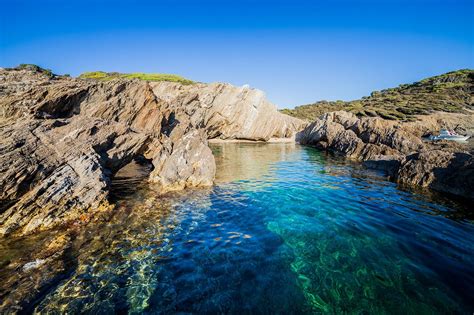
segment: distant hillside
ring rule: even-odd
[[[194,81],[189,80],[180,76],[171,74],[165,74],[149,73],[151,74],[143,73],[126,73],[110,72],[97,71],[93,72],[86,72],[81,74],[78,78],[90,79],[105,80],[103,81],[119,78],[138,79],[148,81],[163,81],[176,82],[184,84],[193,84]]]
[[[474,70],[468,69],[463,69],[428,78],[412,84],[402,84],[395,88],[372,92],[370,96],[357,100],[347,102],[341,101],[320,101],[313,104],[298,106],[294,109],[284,109],[280,112],[302,119],[313,120],[326,112],[340,110],[344,110],[352,112],[359,116],[379,116],[386,119],[407,121],[414,120],[414,115],[421,114],[428,114],[434,111],[457,112],[464,112],[468,109],[474,110]]]
[[[19,64],[18,66],[11,68],[5,68],[5,70],[26,70],[35,72],[43,74],[49,77],[53,77],[56,76],[50,69],[46,69],[34,64]]]

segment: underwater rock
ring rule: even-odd
[[[25,242],[25,238],[9,238],[7,242],[15,244],[22,244],[21,251],[13,255],[9,255],[3,258],[5,263],[2,267],[2,280],[0,283],[0,310],[1,314],[33,313],[32,305],[34,305],[34,301],[46,291],[54,287],[58,281],[64,277],[60,275],[71,267],[67,257],[71,247],[71,235],[63,232],[57,233],[53,231],[46,236],[39,233],[29,237],[35,241],[32,243]]]
[[[43,259],[36,259],[36,260],[25,264],[23,267],[23,271],[28,271],[32,269],[35,269],[39,267],[47,261]]]

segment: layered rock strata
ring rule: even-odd
[[[0,236],[14,233],[23,234],[71,222],[88,221],[95,212],[112,209],[108,202],[108,193],[111,179],[116,172],[136,158],[148,159],[154,167],[149,177],[150,181],[157,184],[163,192],[191,187],[212,185],[215,174],[214,158],[207,144],[207,138],[267,140],[273,137],[291,137],[302,124],[299,120],[279,113],[273,105],[266,101],[262,92],[253,89],[236,87],[226,84],[198,84],[186,86],[177,83],[163,82],[147,82],[135,80],[116,80],[105,82],[58,77],[50,77],[36,71],[20,70],[0,70]]]
[[[338,111],[325,114],[308,126],[296,136],[296,140],[302,144],[314,145],[322,149],[331,151],[359,161],[363,161],[367,166],[386,170],[391,178],[401,184],[415,185],[474,199],[474,158],[465,146],[447,142],[433,143],[422,141],[421,135],[425,130],[421,124],[403,123],[385,120],[381,118],[357,118],[354,114],[343,111]]]

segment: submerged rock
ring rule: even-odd
[[[150,181],[158,184],[162,192],[190,187],[212,185],[215,174],[215,162],[207,143],[207,138],[267,140],[273,137],[292,137],[303,123],[299,120],[279,113],[274,105],[266,101],[262,92],[246,87],[240,88],[225,84],[202,84],[184,85],[168,82],[148,82],[136,80],[115,80],[106,82],[50,76],[32,69],[1,69],[0,77],[0,236],[14,233],[23,234],[72,222],[88,221],[97,212],[111,210],[108,200],[110,180],[116,172],[136,158],[146,158],[155,166],[150,175]]]
[[[338,111],[325,114],[296,135],[296,140],[303,144],[315,145],[320,148],[334,152],[356,160],[363,161],[366,166],[387,171],[390,177],[399,183],[420,186],[469,198],[474,198],[474,158],[466,149],[455,143],[443,143],[437,144],[422,142],[420,135],[426,131],[425,121],[430,123],[429,127],[433,127],[433,120],[425,119],[418,124],[391,121],[380,118],[357,118],[354,114],[343,111]]]

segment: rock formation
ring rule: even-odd
[[[273,137],[280,138],[290,138],[303,127],[303,122],[298,119],[276,112],[276,107],[267,101],[263,92],[259,90],[246,87],[235,87],[229,84],[218,83],[206,84],[183,85],[175,83],[163,82],[150,83],[154,93],[160,98],[183,109],[195,125],[200,125],[206,130],[208,138],[261,140],[266,141]]]
[[[423,127],[423,121],[418,124],[391,121],[380,118],[357,118],[354,114],[343,111],[338,111],[325,114],[307,127],[297,135],[296,140],[303,144],[315,145],[319,148],[331,151],[353,159],[363,161],[367,166],[386,170],[392,179],[402,184],[415,185],[474,199],[474,159],[471,153],[467,152],[460,144],[443,142],[438,144],[423,142],[420,137],[426,128]],[[432,123],[429,119],[424,121]]]
[[[0,235],[23,234],[72,222],[87,221],[97,212],[111,208],[107,200],[110,180],[117,171],[138,157],[148,159],[154,166],[149,179],[161,187],[162,192],[190,187],[212,185],[215,174],[214,158],[207,144],[207,138],[267,140],[273,137],[292,137],[303,122],[277,112],[276,107],[266,101],[262,92],[253,89],[236,87],[226,84],[201,84],[185,85],[167,82],[148,82],[136,80],[116,80],[104,82],[46,75],[38,70],[0,70]]]

